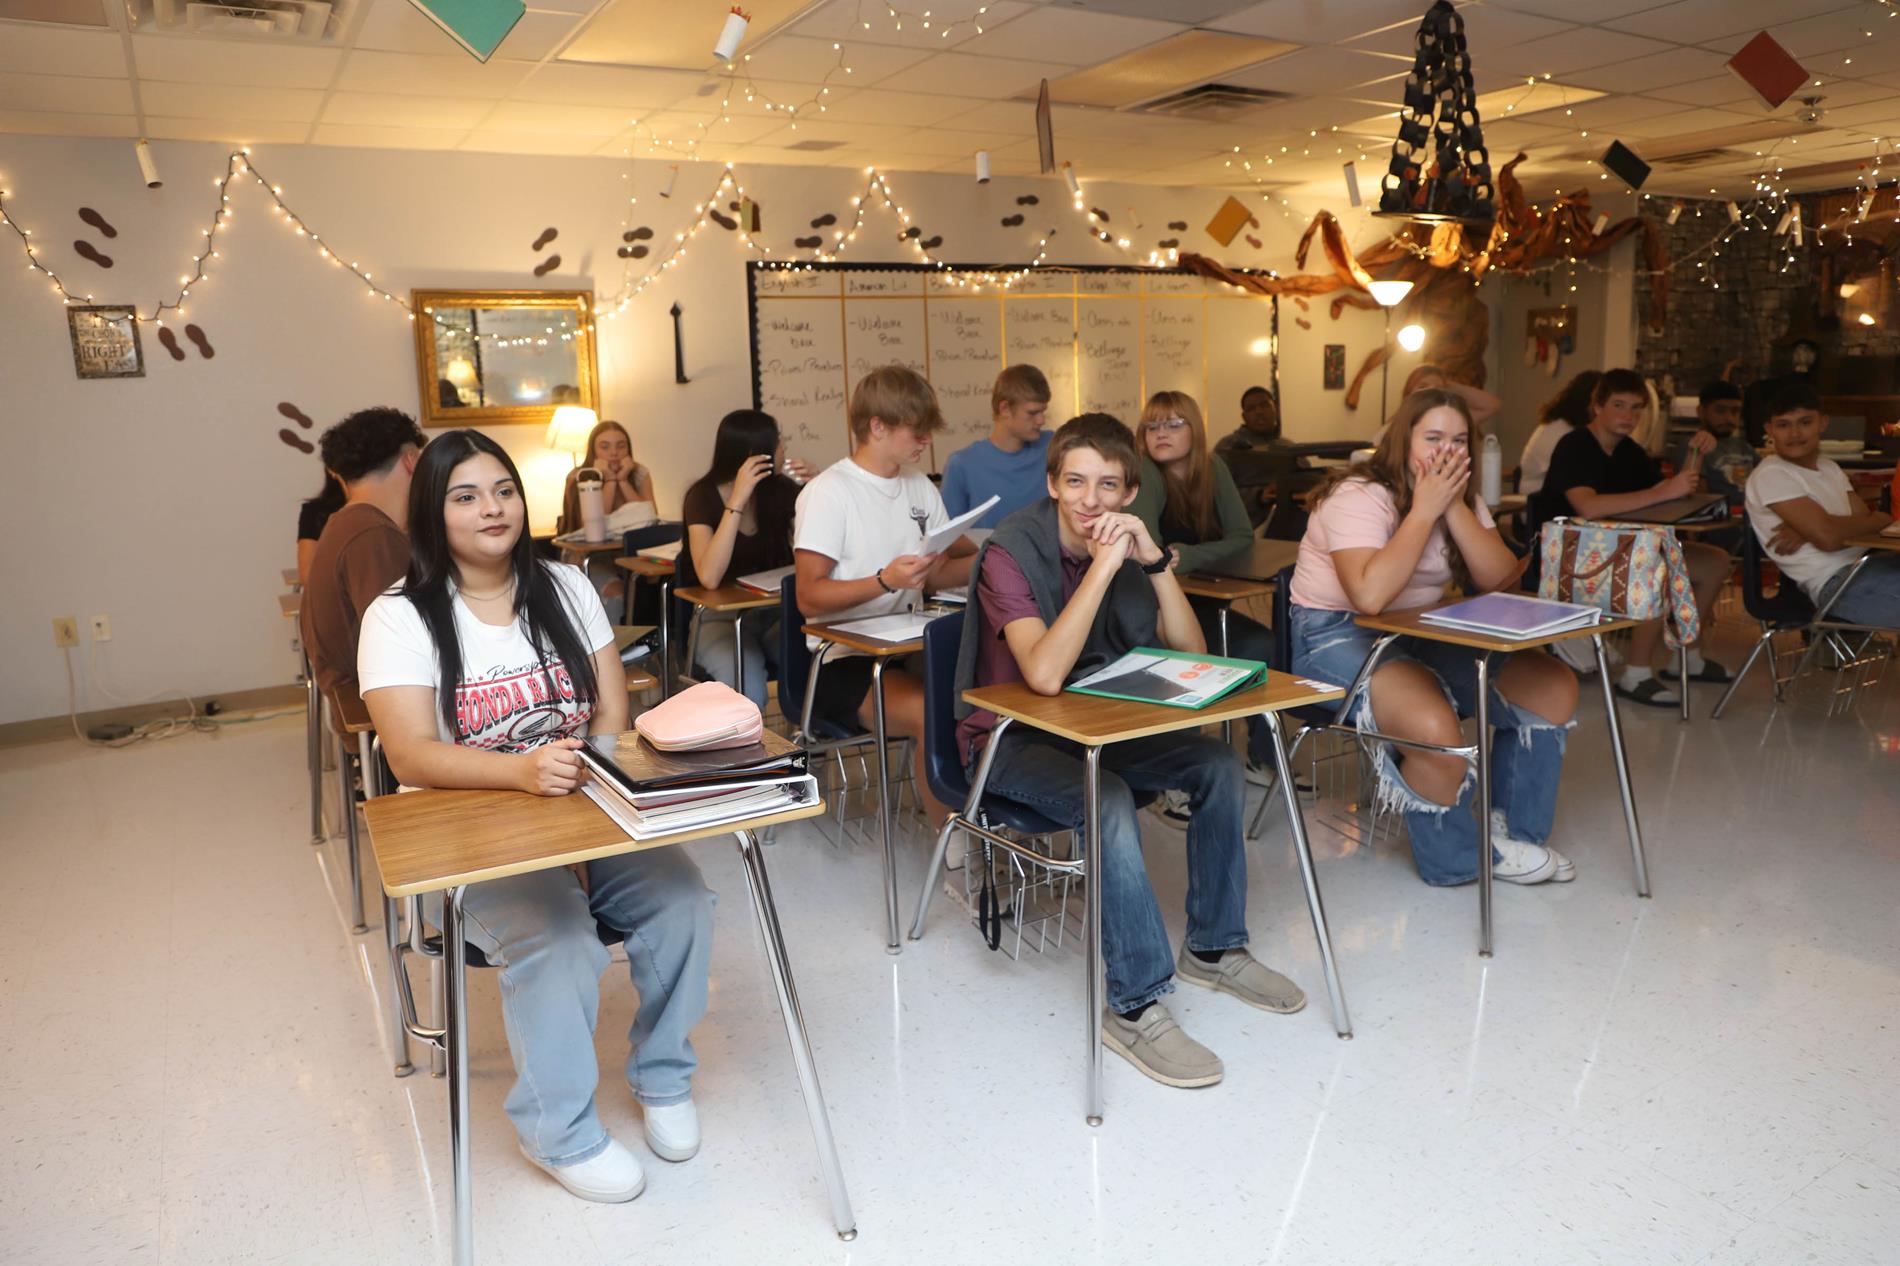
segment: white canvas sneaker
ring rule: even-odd
[[[644,1190],[644,1175],[636,1156],[616,1140],[610,1138],[605,1149],[593,1157],[571,1165],[555,1166],[539,1160],[522,1147],[524,1157],[551,1176],[572,1194],[584,1200],[601,1203],[623,1203],[636,1198]]]
[[[1576,868],[1570,860],[1553,848],[1546,845],[1541,847],[1556,861],[1556,871],[1550,878],[1551,882],[1565,883],[1573,881],[1576,876]],[[1509,831],[1503,810],[1493,809],[1491,813],[1491,831],[1494,844],[1503,839],[1516,839]]]
[[[695,1105],[690,1099],[676,1104],[664,1106],[641,1105],[645,1120],[645,1136],[648,1144],[655,1154],[668,1161],[677,1162],[688,1160],[696,1154],[701,1144],[700,1128]]]

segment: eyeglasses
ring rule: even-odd
[[[1169,432],[1177,431],[1187,427],[1187,420],[1177,417],[1149,421],[1143,424],[1144,429],[1149,430]]]

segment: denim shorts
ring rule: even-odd
[[[1290,606],[1292,662],[1293,672],[1349,688],[1382,634],[1355,624],[1355,612],[1308,608],[1295,604]],[[1437,676],[1449,702],[1460,717],[1476,715],[1476,654],[1468,648],[1431,640],[1402,636],[1382,656],[1379,664],[1406,661],[1422,664]],[[1370,725],[1369,702],[1363,703],[1355,724]],[[1492,656],[1492,679],[1495,684],[1496,670],[1508,661],[1509,655]],[[1504,702],[1493,687],[1493,709]]]

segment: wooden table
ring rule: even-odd
[[[1405,747],[1462,756],[1476,767],[1479,843],[1480,956],[1491,957],[1493,944],[1492,886],[1494,862],[1491,845],[1490,806],[1491,769],[1489,699],[1491,655],[1544,647],[1566,640],[1589,637],[1594,650],[1639,897],[1650,897],[1646,864],[1612,681],[1602,641],[1603,634],[1636,627],[1638,620],[1606,619],[1592,626],[1523,639],[1507,639],[1430,624],[1419,617],[1447,603],[1434,606],[1355,617],[1356,624],[1382,634],[1346,693],[1337,715],[1349,719],[1353,704],[1385,652],[1402,636],[1465,647],[1476,651],[1477,742],[1474,746],[1453,748],[1398,738],[1366,729],[1355,730],[1360,736]],[[1687,698],[1687,680],[1682,683],[1683,696]]]
[[[1272,581],[1286,568],[1295,564],[1298,558],[1299,542],[1256,538],[1250,541],[1248,551],[1210,564],[1200,572],[1191,575],[1208,578],[1228,577],[1241,580]],[[1179,575],[1184,582],[1189,575]]]
[[[1245,579],[1205,573],[1177,575],[1177,581],[1185,594],[1217,602],[1217,645],[1214,652],[1224,657],[1230,655],[1229,618],[1233,602],[1271,595],[1276,587],[1267,580]],[[1222,737],[1224,742],[1232,743],[1232,721],[1222,722]],[[1271,542],[1275,545],[1291,544],[1297,553],[1297,543]]]
[[[293,589],[300,589],[302,585],[301,575],[296,567],[288,567],[281,570],[282,582]]]
[[[1890,552],[1900,552],[1900,536],[1890,536],[1877,533],[1850,539],[1844,543],[1847,547],[1861,549],[1865,551]]]
[[[292,592],[278,595],[278,601],[281,615],[291,619],[296,619],[300,618],[301,592]]]
[[[758,818],[635,842],[586,796],[540,797],[509,791],[420,791],[370,800],[365,809],[384,891],[393,898],[443,891],[443,947],[447,972],[442,1028],[420,1034],[446,1051],[453,1202],[451,1260],[455,1266],[470,1266],[473,1260],[472,1193],[467,1040],[466,950],[463,903],[469,884],[728,834],[736,839],[814,1136],[838,1234],[847,1241],[856,1237],[855,1223],[756,834],[772,826],[822,815],[823,801]]]
[[[365,798],[372,798],[376,764],[374,756],[375,733],[368,711],[359,696],[344,697],[332,692],[328,697],[338,730],[337,777],[340,811],[344,819],[351,897],[352,931],[359,934],[367,931],[361,875],[360,838],[355,809],[355,794],[350,774],[352,743],[356,748],[355,755],[360,762]]]
[[[816,683],[825,658],[835,647],[873,658],[871,694],[874,705],[874,731],[878,785],[878,826],[884,866],[884,886],[887,910],[887,954],[895,955],[901,952],[895,855],[888,760],[888,742],[883,680],[885,670],[891,660],[922,651],[922,637],[900,642],[871,638],[819,622],[802,625],[802,632],[820,640],[807,675],[801,719],[801,732],[808,733]]]
[[[686,670],[689,676],[694,668],[699,620],[704,613],[732,613],[734,617],[734,663],[735,687],[742,695],[745,691],[744,644],[743,635],[746,612],[780,605],[780,596],[766,594],[736,583],[713,588],[698,586],[680,587],[674,596],[696,607],[692,634],[689,638]]]
[[[1084,859],[1101,857],[1100,764],[1101,749],[1109,744],[1262,715],[1271,733],[1278,785],[1304,884],[1338,1035],[1349,1040],[1352,1029],[1332,949],[1314,867],[1278,714],[1285,710],[1344,698],[1345,692],[1336,687],[1318,688],[1286,673],[1271,672],[1266,681],[1196,710],[1066,692],[1055,696],[1038,694],[1022,682],[965,690],[964,700],[999,717],[980,759],[970,803],[979,801],[1003,733],[1014,722],[1081,744],[1085,751]],[[1084,887],[1087,929],[1088,1085],[1086,1120],[1092,1125],[1102,1124],[1102,885],[1091,875]],[[920,934],[933,875],[927,885],[913,934]]]
[[[1682,515],[1704,511],[1723,499],[1722,494],[1708,493],[1675,498],[1622,514],[1603,516],[1604,521],[1633,523],[1654,526],[1690,530],[1707,530],[1711,528],[1729,526],[1732,520],[1726,516],[1717,520],[1686,523],[1680,521]]]
[[[615,559],[615,566],[633,577],[658,581],[660,598],[660,670],[658,674],[662,699],[669,698],[671,686],[670,639],[670,595],[676,568],[675,562],[640,555]],[[632,623],[632,585],[628,582],[625,604],[625,623]]]

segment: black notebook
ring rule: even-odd
[[[589,736],[581,752],[591,768],[631,794],[731,783],[801,778],[809,772],[807,752],[772,731],[765,731],[760,742],[740,747],[668,753],[655,748],[633,730],[620,733]]]

